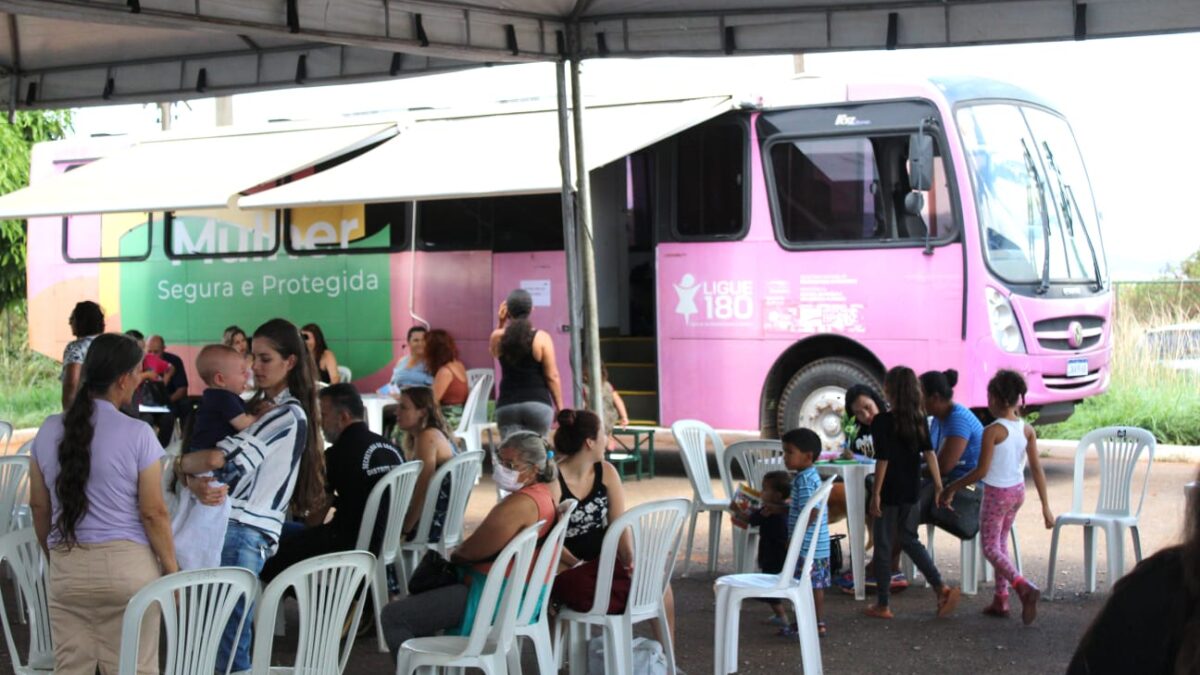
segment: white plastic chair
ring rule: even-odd
[[[407,595],[407,578],[401,554],[401,541],[403,537],[403,526],[418,476],[423,467],[422,460],[412,460],[393,469],[379,479],[368,496],[359,530],[355,548],[360,551],[369,551],[384,494],[388,494],[385,528],[378,555],[374,558],[372,576],[372,601],[379,652],[384,653],[388,651],[380,619],[380,611],[388,599],[387,568],[391,566],[401,586],[403,593]]]
[[[337,369],[339,374],[339,381],[344,383],[348,383],[352,382],[352,371],[349,367],[342,365],[338,365]]]
[[[0,456],[0,535],[22,527],[21,513],[27,502],[28,478],[31,457],[27,455]]]
[[[699,420],[680,420],[671,425],[671,429],[683,459],[683,464],[694,491],[693,498],[690,503],[690,520],[682,576],[687,576],[690,568],[696,524],[701,512],[709,512],[709,551],[708,570],[710,574],[715,574],[719,553],[720,534],[723,515],[730,505],[730,493],[726,494],[725,498],[717,498],[712,489],[707,458],[706,444],[711,442],[720,472],[724,473],[724,444],[711,426]],[[722,483],[726,484],[727,479],[722,476]]]
[[[284,570],[266,587],[257,603],[252,658],[252,675],[289,674],[305,674],[340,675],[344,670],[353,645],[372,575],[376,567],[375,555],[363,550],[320,555],[297,563]],[[293,589],[299,608],[299,634],[293,666],[271,666],[275,624],[285,593]],[[347,639],[342,640],[342,630],[349,618],[350,624]]]
[[[784,470],[782,444],[779,440],[763,439],[736,442],[727,447],[724,453],[722,478],[726,494],[732,498],[734,492],[732,469],[736,466],[747,484],[755,490],[762,490],[763,476],[772,471]],[[734,551],[734,572],[754,572],[757,568],[754,552],[758,549],[759,529],[755,527],[736,527],[731,524],[731,529]]]
[[[33,439],[28,440],[19,447],[15,455],[30,455],[32,447]]]
[[[14,428],[12,424],[4,421],[0,421],[0,439],[3,443],[3,454],[7,455],[12,436],[14,432]]]
[[[480,451],[462,452],[443,464],[433,475],[426,491],[420,519],[413,540],[401,542],[401,553],[405,558],[402,565],[406,575],[411,575],[420,559],[427,550],[436,550],[448,558],[448,550],[462,542],[466,508],[476,479],[480,473],[484,454]],[[448,504],[439,541],[430,543],[429,538],[440,487],[448,475],[451,481]]]
[[[27,623],[29,632],[29,645],[25,661],[21,660],[12,632],[6,605],[0,591],[0,618],[3,622],[6,643],[15,675],[32,675],[36,673],[52,673],[54,669],[54,652],[48,612],[48,592],[46,578],[46,561],[33,529],[27,528],[12,532],[0,538],[0,563],[6,563],[13,577],[17,595],[21,600],[17,607],[25,607],[23,623]]]
[[[1095,527],[1104,529],[1107,548],[1109,588],[1124,574],[1124,536],[1126,529],[1131,532],[1136,560],[1140,562],[1142,555],[1138,522],[1148,486],[1157,441],[1150,432],[1136,427],[1107,427],[1090,432],[1081,439],[1076,449],[1071,510],[1056,517],[1053,530],[1047,584],[1050,600],[1055,596],[1055,570],[1060,528],[1066,525],[1078,525],[1084,528],[1085,578],[1088,592],[1095,592],[1096,548]],[[1083,487],[1086,459],[1094,446],[1098,460],[1100,473],[1099,495],[1094,512],[1083,512]],[[1149,454],[1136,510],[1131,507],[1131,495],[1135,470],[1143,452]]]
[[[801,653],[802,670],[807,675],[819,675],[823,671],[812,587],[811,570],[818,542],[819,522],[826,516],[828,499],[835,478],[830,476],[805,505],[793,530],[782,571],[778,574],[736,574],[719,577],[714,584],[716,593],[714,671],[718,675],[724,675],[738,670],[739,617],[742,602],[749,598],[772,598],[791,601],[796,615]],[[800,577],[795,579],[794,574],[806,533],[812,527],[813,534],[803,558]],[[815,509],[817,516],[817,525],[807,527],[802,525],[809,522]]]
[[[167,648],[164,675],[210,675],[215,672],[220,639],[239,601],[247,604],[253,601],[258,588],[258,580],[255,574],[244,568],[224,567],[181,572],[162,577],[142,588],[128,603],[124,615],[120,648],[119,673],[123,675],[137,674],[138,644],[144,615],[152,604],[158,604],[161,608]],[[239,633],[245,619],[245,614],[238,624]]]
[[[407,675],[421,668],[457,668],[472,667],[481,669],[487,675],[502,675],[507,673],[507,656],[514,643],[517,614],[526,585],[522,583],[505,583],[506,577],[515,580],[525,580],[529,572],[539,529],[545,524],[540,521],[520,532],[500,551],[487,576],[469,635],[412,638],[404,642],[397,654],[396,675]]]
[[[557,508],[557,522],[547,535],[534,562],[517,617],[513,644],[508,653],[508,671],[519,675],[522,671],[520,660],[520,637],[528,638],[534,647],[540,674],[557,674],[557,668],[552,647],[548,618],[549,593],[557,571],[570,518],[577,505],[577,500],[569,499],[560,503]]]
[[[557,616],[555,644],[562,650],[563,628],[567,628],[567,648],[571,675],[581,675],[587,671],[587,644],[591,626],[600,626],[604,637],[605,673],[632,674],[633,624],[649,620],[657,620],[667,662],[667,674],[676,673],[674,651],[663,598],[668,586],[681,538],[682,526],[689,512],[688,500],[679,498],[645,503],[630,509],[610,524],[604,538],[598,563],[597,582],[592,607],[587,613],[564,608]],[[632,536],[632,564],[630,589],[624,613],[608,614],[613,574],[621,536],[628,529]]]
[[[493,390],[495,374],[493,368],[476,368],[467,370],[468,388],[474,388],[475,384],[481,381],[484,381],[483,392],[483,398],[480,405],[477,410],[473,422],[485,425],[488,424],[488,410],[487,403]]]
[[[482,451],[482,445],[480,435],[480,427],[475,420],[480,406],[486,411],[487,392],[484,388],[486,383],[482,380],[478,380],[471,388],[467,399],[463,407],[463,411],[457,427],[453,432],[456,439],[462,443],[464,449],[469,452],[474,451]]]

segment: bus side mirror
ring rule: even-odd
[[[911,135],[909,141],[909,182],[912,190],[927,191],[932,188],[933,180],[933,137],[926,132],[919,132]]]

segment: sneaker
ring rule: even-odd
[[[1041,592],[1039,588],[1027,580],[1025,580],[1020,584],[1015,586],[1016,592],[1022,604],[1022,620],[1024,625],[1030,625],[1035,621],[1037,613],[1037,604],[1040,599]]]
[[[849,589],[850,592],[853,592],[854,583],[852,572],[847,572],[844,574],[836,576],[832,579],[832,583],[836,586],[844,590]]]
[[[897,592],[902,591],[908,588],[909,582],[906,577],[902,572],[893,573],[891,580],[890,587],[891,592]]]
[[[938,595],[937,608],[937,617],[942,618],[946,617],[953,613],[960,599],[961,593],[960,589],[944,586]]]
[[[764,624],[782,628],[785,628],[790,625],[786,619],[778,616],[779,615],[772,615],[764,621]]]
[[[1009,618],[1010,608],[1007,598],[1002,598],[997,596],[993,598],[992,603],[985,607],[981,612],[985,615],[998,618]]]
[[[869,617],[889,620],[894,618],[894,615],[889,607],[872,604],[867,607],[864,613]]]
[[[782,628],[775,634],[780,637],[790,638],[798,635],[798,624],[790,624]]]

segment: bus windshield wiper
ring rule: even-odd
[[[1050,246],[1051,230],[1049,222],[1048,208],[1045,195],[1045,186],[1029,148],[1023,137],[1021,143],[1023,147],[1026,169],[1032,176],[1036,185],[1040,201],[1042,225],[1044,240],[1044,257],[1040,283],[1037,292],[1040,296],[1049,290],[1050,282]]]
[[[1095,281],[1095,291],[1102,290],[1103,284],[1101,271],[1094,244],[1085,220],[1076,200],[1072,187],[1063,180],[1062,173],[1055,160],[1054,155],[1047,141],[1043,141],[1042,143],[1050,168],[1055,174],[1058,187],[1061,198],[1063,214],[1068,233],[1073,237],[1075,236],[1074,229],[1072,211],[1079,217],[1080,227],[1083,231],[1092,258]]]

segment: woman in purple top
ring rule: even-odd
[[[131,337],[105,333],[94,339],[80,369],[79,392],[65,413],[48,417],[34,439],[30,472],[30,504],[37,537],[49,556],[48,604],[55,649],[55,672],[67,675],[117,671],[123,614],[128,601],[137,591],[161,575],[178,571],[169,519],[161,488],[163,450],[150,426],[123,414],[118,409],[129,404],[141,378],[142,350]],[[138,673],[157,673],[158,613],[144,622],[139,644]]]

